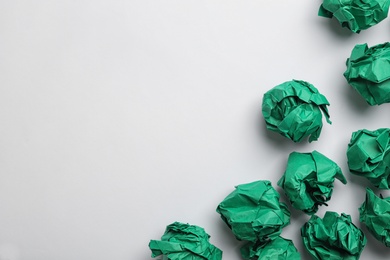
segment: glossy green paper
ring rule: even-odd
[[[365,224],[370,233],[379,241],[386,245],[388,247],[390,247],[390,232],[389,228],[390,218],[390,197],[385,198],[377,197],[371,189],[367,188],[366,193],[366,198],[365,200],[359,209],[360,215],[360,221]]]
[[[168,225],[164,234],[161,238],[161,241],[155,240],[150,240],[149,247],[152,252],[152,258],[160,255],[164,255],[164,259],[175,260],[222,260],[222,251],[209,242],[209,236],[204,229],[198,226],[175,222],[172,224]]]
[[[325,259],[340,260],[352,260],[359,259],[360,255],[366,244],[366,238],[363,232],[353,224],[349,215],[343,213],[339,216],[336,212],[327,211],[322,219],[315,215],[314,214],[311,218],[301,229],[301,233],[304,245],[307,250],[312,256],[314,259],[321,260]]]
[[[255,260],[259,259],[264,260],[300,260],[301,258],[299,253],[291,240],[286,239],[279,236],[272,240],[268,241],[264,243],[257,244],[249,243],[241,249],[243,259],[250,260]]]
[[[237,239],[254,242],[265,241],[277,237],[281,232],[283,227],[289,224],[290,218],[290,213],[287,207],[284,203],[279,202],[279,194],[272,186],[270,181],[257,181],[255,182],[238,185],[235,190],[222,201],[217,208],[217,212],[221,215],[222,220],[228,225]]]
[[[346,180],[339,166],[331,160],[317,151],[313,151],[312,153],[304,153],[292,152],[289,156],[285,173],[278,182],[278,184],[285,192],[291,203],[294,208],[301,210],[310,215],[315,213],[320,205],[326,204],[326,202],[330,200],[333,190],[333,185],[335,178],[339,179],[342,183],[346,184]]]
[[[293,80],[281,84],[273,88],[264,94],[262,106],[262,111],[266,124],[267,129],[277,132],[295,142],[298,142],[309,135],[309,142],[319,139],[323,124],[321,119],[323,113],[328,123],[330,123],[327,107],[329,103],[325,97],[311,84],[305,81]]]
[[[370,48],[365,44],[356,45],[352,51],[350,58],[346,61],[347,69],[344,74],[344,76],[348,82],[366,101],[370,105],[378,105],[390,102],[390,42],[376,45]]]
[[[372,131],[364,129],[354,132],[348,145],[347,153],[348,165],[351,173],[365,177],[375,186],[382,189],[390,189],[389,179],[390,171],[389,172],[390,164],[390,128],[382,128]]]
[[[329,18],[335,17],[343,27],[347,27],[353,32],[358,33],[362,30],[368,29],[370,27],[377,24],[387,17],[390,3],[389,0],[372,0],[368,1],[354,0],[324,0],[319,10],[318,15]]]

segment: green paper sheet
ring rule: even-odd
[[[370,233],[379,241],[386,245],[388,247],[390,247],[390,232],[389,228],[390,218],[390,197],[385,198],[377,197],[371,189],[367,188],[366,191],[366,198],[365,200],[359,209],[360,215],[360,221],[365,224]]]
[[[256,259],[263,260],[300,260],[301,258],[299,253],[292,241],[279,236],[272,240],[261,243],[247,243],[241,250],[242,257],[246,260],[258,260]]]
[[[253,242],[264,241],[277,237],[281,232],[283,227],[289,224],[290,218],[290,213],[287,207],[284,203],[279,202],[279,194],[272,186],[270,181],[257,181],[255,182],[238,185],[235,190],[224,199],[218,206],[216,211],[220,214],[222,219],[229,227],[238,240],[244,240]]]
[[[307,82],[298,80],[292,80],[281,84],[273,88],[264,94],[262,106],[262,111],[266,124],[267,129],[274,131],[296,142],[300,142],[304,138],[310,135],[309,142],[317,140],[319,137],[323,126],[322,119],[322,113],[324,114],[328,123],[330,123],[327,107],[329,103],[325,97],[311,84]]]
[[[150,240],[149,247],[152,252],[152,258],[160,255],[164,255],[164,259],[175,260],[222,260],[222,251],[209,242],[209,236],[204,229],[198,226],[186,224],[178,222],[174,222],[173,224],[168,225],[165,232],[161,238],[161,241],[155,240]]]
[[[387,17],[390,3],[389,0],[371,0],[367,1],[355,0],[324,0],[322,4],[319,9],[318,15],[329,18],[335,17],[338,20],[342,27],[345,27],[349,29],[353,32],[358,33],[362,30],[368,29],[372,26],[377,24]]]
[[[365,177],[375,186],[382,189],[390,189],[390,152],[390,128],[382,128],[372,131],[364,129],[354,132],[348,145],[347,153],[348,165],[351,173],[356,175]]]
[[[346,180],[339,166],[331,160],[317,151],[313,151],[312,153],[304,153],[292,152],[289,156],[285,173],[278,182],[278,184],[285,192],[291,203],[294,208],[301,210],[310,215],[315,213],[320,205],[326,204],[326,202],[330,200],[333,190],[333,183],[335,178],[339,179],[342,183],[346,184]]]
[[[378,105],[390,102],[390,42],[376,45],[370,48],[365,44],[356,45],[352,51],[350,58],[348,58],[346,63],[347,69],[344,74],[344,76],[348,82],[366,101],[370,105]]]
[[[322,219],[315,215],[314,214],[311,218],[301,229],[301,233],[304,245],[307,250],[312,256],[314,259],[321,260],[327,259],[338,260],[350,260],[359,259],[360,255],[366,244],[366,238],[363,232],[353,224],[349,215],[343,213],[339,216],[336,212],[327,211]]]

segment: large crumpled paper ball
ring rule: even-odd
[[[238,185],[235,190],[224,199],[217,207],[217,211],[221,216],[222,220],[228,225],[237,239],[254,242],[265,241],[277,237],[281,232],[283,227],[289,224],[290,218],[290,213],[287,208],[286,204],[279,202],[279,194],[272,186],[270,181],[257,181],[255,182]]]
[[[322,117],[323,113],[328,123],[331,123],[329,119],[329,114],[327,109],[328,101],[313,85],[307,82],[298,80],[292,80],[281,84],[271,89],[263,95],[262,111],[266,124],[267,129],[277,132],[297,143],[309,135],[309,142],[317,140],[319,137],[323,126]]]
[[[389,0],[371,0],[367,1],[357,0],[324,0],[319,10],[318,15],[329,18],[335,17],[343,27],[347,27],[353,32],[358,33],[362,30],[368,29],[370,27],[377,24],[387,17],[389,8],[390,2]]]
[[[390,197],[384,198],[376,196],[371,189],[367,188],[366,192],[366,198],[365,200],[359,209],[360,215],[360,221],[365,224],[370,233],[379,241],[386,245],[388,247],[390,247],[390,232],[389,228],[390,218]]]
[[[335,178],[336,178],[346,185],[346,180],[339,166],[331,160],[317,151],[313,151],[312,153],[304,153],[292,152],[289,156],[285,173],[278,182],[278,184],[285,192],[291,203],[294,208],[301,210],[310,215],[316,213],[319,206],[324,204],[331,199],[334,185],[333,185]]]
[[[192,260],[196,259],[203,260],[222,260],[222,251],[209,242],[209,236],[204,229],[198,226],[186,224],[178,222],[175,222],[167,226],[166,230],[160,241],[156,240],[150,240],[149,247],[152,252],[152,258],[160,255],[164,255],[164,259],[175,260]]]
[[[356,45],[352,51],[349,59],[348,57],[346,64],[348,69],[344,72],[344,76],[348,82],[366,101],[370,105],[378,105],[390,102],[390,42],[376,45],[370,48],[365,44]]]
[[[328,212],[325,213],[323,220],[314,214],[311,218],[301,229],[301,233],[304,245],[313,258],[318,260],[331,259],[335,259],[339,260],[346,259],[350,260],[359,259],[360,255],[366,244],[366,238],[363,232],[351,222],[351,216],[343,213],[339,216],[337,212]]]
[[[382,128],[372,131],[364,129],[353,132],[350,142],[348,145],[347,153],[348,165],[351,173],[365,177],[375,186],[382,189],[390,189],[390,145],[390,128]]]
[[[262,243],[257,244],[249,243],[241,249],[243,259],[250,260],[300,260],[301,258],[299,253],[296,247],[294,246],[293,241],[279,236],[272,240]]]

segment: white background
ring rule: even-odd
[[[88,0],[54,1],[0,0],[0,260],[51,260],[88,259],[101,260],[150,259],[149,240],[160,238],[168,224],[179,221],[202,226],[211,236],[211,242],[224,251],[223,260],[240,259],[239,251],[240,245],[215,211],[218,204],[239,184],[265,179],[271,180],[274,186],[283,173],[288,155],[291,151],[308,152],[316,149],[339,164],[348,180],[346,187],[337,181],[328,207],[322,207],[318,213],[322,218],[325,210],[349,213],[358,227],[358,208],[364,199],[367,180],[349,174],[345,153],[352,132],[362,128],[373,129],[390,126],[389,105],[370,107],[346,82],[343,76],[346,60],[355,44],[367,42],[370,46],[389,40],[390,19],[356,35],[340,27],[337,21],[316,16],[321,1],[306,0],[208,1]],[[311,143],[295,143],[265,129],[261,111],[262,96],[271,87],[294,78],[311,82],[329,99],[332,126],[325,123],[319,141]],[[293,240],[305,260],[309,258],[302,245],[299,229],[309,216],[292,209],[291,224],[283,230],[282,236]],[[390,250],[375,240],[363,226],[369,241],[360,259],[389,259]]]

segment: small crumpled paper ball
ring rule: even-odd
[[[243,259],[248,260],[297,260],[301,259],[300,255],[298,251],[291,240],[283,238],[279,236],[272,240],[257,244],[249,243],[241,249],[241,252]]]
[[[277,237],[281,232],[283,227],[289,224],[290,220],[290,213],[287,208],[286,204],[279,202],[279,194],[272,186],[270,181],[257,181],[255,182],[238,185],[235,190],[224,199],[218,206],[216,211],[220,214],[222,219],[229,227],[238,240],[244,240],[253,242],[264,241]]]
[[[342,213],[340,217],[336,212],[329,211],[325,213],[323,220],[314,214],[309,221],[302,226],[301,233],[304,245],[307,250],[312,256],[313,258],[318,260],[329,259],[348,259],[350,260],[359,259],[360,255],[366,244],[366,237],[362,231],[352,223],[350,215]]]
[[[365,177],[375,186],[382,189],[390,189],[390,181],[389,177],[390,173],[390,128],[382,128],[372,131],[364,129],[353,132],[350,142],[348,145],[347,153],[348,165],[351,173]]]
[[[368,1],[356,0],[324,0],[319,10],[318,15],[329,18],[335,17],[343,27],[347,27],[353,32],[358,33],[362,30],[368,29],[370,27],[377,24],[387,17],[389,8],[390,2],[389,0],[372,0]]]
[[[335,178],[336,178],[346,185],[346,180],[339,166],[331,160],[317,151],[313,151],[312,153],[302,153],[294,152],[290,153],[287,164],[286,170],[284,174],[277,184],[284,190],[291,203],[294,208],[301,210],[310,215],[316,213],[319,206],[324,204],[331,199],[331,197],[333,190],[333,185]]]
[[[152,258],[163,254],[168,260],[192,260],[196,259],[215,260],[222,260],[222,251],[209,242],[209,236],[204,229],[198,226],[186,224],[178,222],[174,222],[173,224],[168,225],[164,234],[161,238],[161,241],[153,240],[150,241],[149,246],[152,252]]]
[[[378,105],[390,102],[390,42],[376,45],[370,48],[365,44],[356,45],[352,51],[349,59],[348,57],[346,64],[348,69],[344,72],[344,76],[348,82],[366,101],[370,105]]]
[[[379,241],[386,245],[388,247],[390,247],[390,232],[389,228],[390,218],[390,197],[384,198],[376,196],[371,189],[367,188],[366,193],[366,198],[365,200],[359,209],[360,215],[360,221],[365,224],[370,233]]]
[[[328,123],[331,123],[329,119],[329,114],[327,109],[328,101],[312,84],[304,81],[292,80],[281,84],[273,88],[264,94],[262,106],[262,111],[266,124],[267,129],[277,132],[295,142],[298,142],[310,135],[309,142],[317,140],[321,132],[323,124],[322,121],[322,113],[324,114]]]

